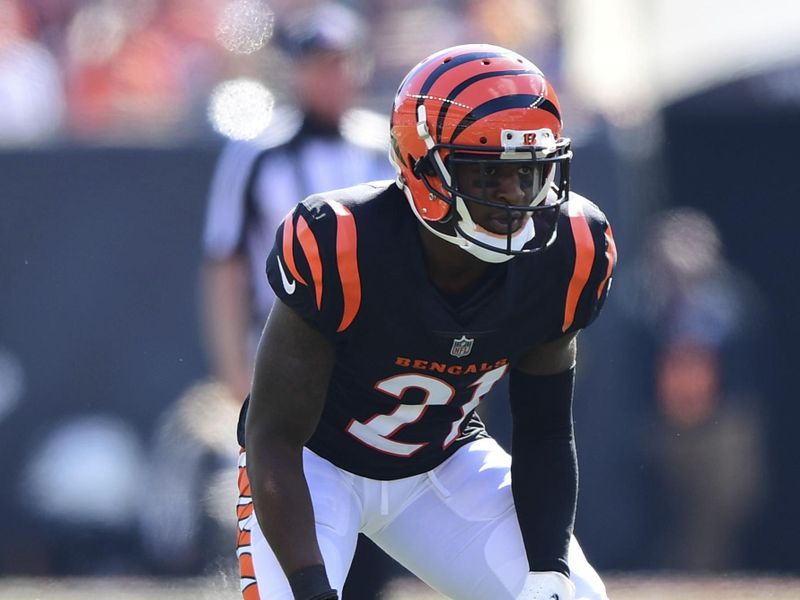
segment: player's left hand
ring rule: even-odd
[[[521,592],[518,596],[516,600],[574,600],[575,596],[575,586],[566,576],[561,573],[553,571],[545,572],[532,572],[528,573],[525,583]]]

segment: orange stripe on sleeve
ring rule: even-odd
[[[606,276],[598,287],[597,294],[598,300],[601,296],[616,264],[617,258],[617,252],[612,230],[610,224],[608,224],[606,229],[605,236],[607,246],[605,254],[608,263]]]
[[[308,261],[315,287],[317,309],[321,309],[322,294],[323,288],[323,272],[318,245],[315,237],[304,218],[301,215],[298,220],[297,229],[297,236],[303,250]]]
[[[290,212],[285,218],[283,223],[284,227],[283,231],[282,246],[284,262],[294,278],[302,284],[307,285],[305,281],[300,275],[296,267],[293,251],[293,239],[294,235],[293,212]]]
[[[337,217],[337,264],[342,286],[344,306],[342,319],[337,331],[342,332],[350,325],[358,312],[361,302],[361,286],[357,258],[357,231],[353,215],[347,208],[335,200],[325,199],[326,203],[330,205]]]
[[[573,324],[579,300],[589,278],[595,254],[594,244],[589,225],[580,202],[570,201],[568,205],[568,214],[575,244],[575,262],[567,293],[562,331],[563,333]]]

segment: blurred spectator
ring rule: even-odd
[[[64,97],[59,66],[54,57],[45,46],[33,39],[32,22],[30,14],[24,10],[24,5],[17,0],[0,0],[0,107],[0,146],[13,145],[27,145],[52,139],[60,129],[64,110]]]
[[[392,97],[398,85],[410,68],[423,58],[443,48],[461,43],[485,41],[469,37],[466,16],[460,2],[421,2],[417,0],[379,0],[375,2],[365,3],[370,16],[375,44],[375,58],[376,66],[373,87],[381,99],[380,106],[387,105],[386,97]]]
[[[466,9],[469,25],[468,35],[477,40],[510,48],[534,59],[536,64],[548,77],[555,88],[560,90],[561,52],[558,21],[559,7],[556,0],[466,0]]]
[[[661,525],[655,536],[657,565],[668,568],[698,570],[720,570],[736,568],[742,556],[745,530],[765,492],[764,401],[756,381],[761,350],[757,340],[762,327],[760,297],[747,278],[725,260],[718,230],[706,215],[689,208],[678,208],[656,217],[638,273],[639,296],[635,305],[636,315],[644,327],[654,350],[652,391],[656,405],[653,434],[650,444],[659,493],[652,504],[663,512],[652,521]]]
[[[17,101],[24,92],[31,101],[20,105],[29,114],[47,107],[53,118],[13,120],[45,131],[35,139],[46,139],[56,133],[81,140],[159,141],[203,137],[209,92],[230,74],[251,75],[260,67],[260,76],[279,86],[276,95],[280,95],[286,65],[241,47],[254,41],[248,38],[260,27],[263,16],[276,14],[286,26],[325,3],[318,0],[154,0],[150,2],[129,2],[125,0],[0,0],[0,30],[16,28],[21,14],[23,44],[5,57],[0,49],[0,75],[0,99],[11,88]],[[382,0],[375,2],[349,1],[367,15],[371,29],[357,34],[375,40],[374,73],[363,99],[371,106],[385,106],[398,81],[412,64],[440,47],[470,41],[496,43],[534,54],[540,67],[557,78],[560,60],[556,2],[552,0],[450,0],[430,4],[417,0]],[[225,32],[237,39],[220,39],[226,15],[239,15],[236,30]],[[34,77],[24,77],[28,68],[39,72]],[[30,91],[46,85],[46,89],[31,96]]]
[[[222,70],[221,48],[216,44],[214,35],[218,3],[211,0],[163,0],[149,4],[118,2],[87,3],[78,10],[69,25],[66,37],[66,70],[70,134],[82,138],[159,139],[174,133],[190,116],[198,114],[198,104],[205,106],[207,95]]]

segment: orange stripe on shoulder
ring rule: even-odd
[[[360,307],[362,295],[360,277],[357,258],[357,231],[354,217],[348,209],[337,201],[329,199],[323,199],[333,209],[337,220],[337,262],[343,293],[343,317],[336,332],[342,332],[352,323]]]
[[[316,301],[317,308],[321,309],[323,286],[323,273],[319,250],[317,242],[313,232],[309,227],[307,222],[302,215],[298,218],[297,229],[297,236],[309,264],[315,287]]]
[[[300,275],[296,267],[293,250],[294,227],[293,218],[293,212],[290,212],[285,218],[283,224],[284,225],[282,241],[283,258],[287,267],[295,279],[303,285],[308,285]]]
[[[609,223],[605,232],[606,248],[605,255],[608,263],[606,275],[600,284],[597,291],[597,298],[600,298],[611,275],[616,264],[617,258],[617,252],[612,229]]]
[[[575,245],[575,262],[573,272],[568,287],[562,329],[563,333],[573,324],[580,297],[589,279],[595,255],[594,243],[589,225],[583,210],[582,204],[573,200],[568,203],[568,214]]]

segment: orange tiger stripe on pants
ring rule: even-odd
[[[239,490],[239,498],[236,510],[238,521],[237,550],[240,572],[240,588],[244,600],[261,600],[256,579],[251,550],[251,535],[252,521],[255,517],[253,510],[250,485],[246,468],[246,455],[241,448],[239,458],[238,484]]]

